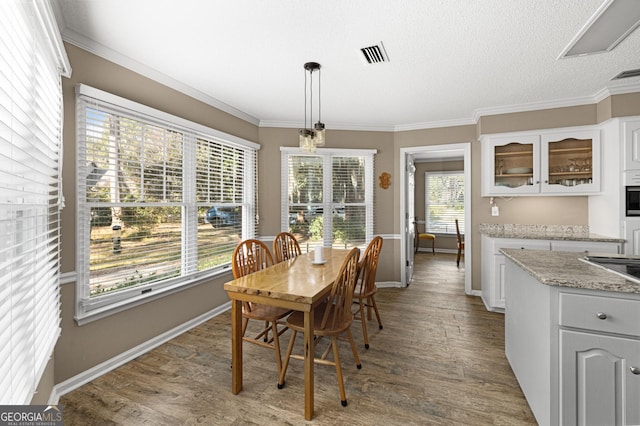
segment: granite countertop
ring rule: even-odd
[[[597,266],[582,262],[579,258],[584,257],[584,253],[518,249],[499,249],[503,254],[540,282],[546,285],[595,290],[640,294],[640,283],[627,280],[621,276]]]
[[[625,239],[604,236],[590,233],[588,226],[582,225],[534,225],[512,224],[479,224],[479,230],[480,234],[495,238],[531,239],[550,240],[587,241],[624,243]]]

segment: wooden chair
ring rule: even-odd
[[[279,340],[279,336],[286,331],[286,326],[279,330],[276,325],[292,311],[286,309],[265,305],[247,302],[243,302],[242,314],[243,318],[242,332],[243,340],[252,343],[275,350],[278,372],[282,369],[282,361]],[[232,258],[232,270],[235,279],[266,268],[274,264],[272,256],[267,246],[259,240],[250,239],[242,242],[235,248]],[[264,321],[264,326],[261,332],[254,337],[246,337],[245,335],[249,319]],[[272,336],[268,337],[271,330]]]
[[[382,237],[376,236],[371,241],[367,247],[358,266],[359,273],[354,292],[354,304],[358,304],[358,308],[353,319],[361,321],[365,348],[369,348],[368,336],[366,324],[366,320],[372,320],[371,309],[375,311],[380,331],[383,327],[375,298],[377,288],[375,284],[375,280],[379,256],[383,241]],[[365,306],[367,311],[365,316]]]
[[[455,219],[456,230],[457,236],[457,258],[456,262],[458,268],[460,261],[462,252],[464,251],[464,237],[461,235],[459,227],[458,219]]]
[[[279,263],[285,260],[288,260],[297,256],[301,254],[301,249],[294,235],[288,232],[280,232],[275,238],[273,242],[273,253],[275,257],[275,262]]]
[[[351,309],[353,294],[358,272],[358,259],[360,250],[354,247],[346,257],[334,282],[328,300],[314,309],[314,338],[326,336],[331,338],[331,342],[320,358],[314,358],[314,363],[335,366],[342,405],[346,407],[347,403],[338,349],[337,338],[345,332],[350,342],[357,369],[362,367],[350,329],[353,319]],[[286,322],[292,332],[277,388],[282,389],[285,383],[285,377],[290,358],[304,359],[303,355],[292,354],[297,332],[304,332],[304,312],[294,312],[288,317]],[[333,349],[333,361],[327,360],[326,357],[331,349]]]
[[[418,225],[417,220],[414,224],[415,230],[414,255],[418,252],[419,246],[420,241],[424,240],[431,241],[433,255],[435,255],[435,243],[436,235],[429,233],[419,233],[418,229]]]

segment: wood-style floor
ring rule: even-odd
[[[201,424],[214,425],[298,425],[302,424],[399,425],[530,425],[535,421],[504,355],[504,315],[487,311],[479,298],[464,295],[463,270],[455,267],[455,255],[419,253],[416,258],[415,277],[409,288],[383,288],[378,291],[377,299],[384,327],[381,331],[373,322],[369,328],[370,349],[364,349],[360,323],[354,323],[353,332],[360,354],[363,369],[356,369],[347,341],[341,343],[340,352],[348,402],[348,407],[341,407],[334,367],[319,365],[315,367],[315,415],[312,423],[304,420],[304,394],[302,361],[291,360],[284,389],[278,390],[274,352],[248,343],[244,345],[244,390],[238,395],[231,394],[230,345],[230,312],[220,315],[125,365],[61,397],[65,425],[181,425]],[[319,341],[317,351],[323,351],[327,342]],[[288,331],[281,340],[284,347],[289,339]]]

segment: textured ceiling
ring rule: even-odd
[[[398,130],[475,122],[478,114],[596,102],[602,94],[640,91],[640,76],[615,82],[610,79],[623,70],[640,68],[640,30],[635,31],[611,52],[558,60],[558,56],[604,0],[273,0],[220,1],[216,0],[58,0],[63,39],[192,94],[263,126],[300,127],[304,117],[304,62],[315,61],[322,64],[322,118],[329,129]],[[366,66],[358,49],[383,42],[391,62]]]

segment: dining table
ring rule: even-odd
[[[250,302],[276,306],[304,313],[304,414],[306,420],[311,420],[314,412],[314,308],[328,295],[342,265],[350,250],[324,247],[322,251],[324,260],[317,263],[313,252],[306,253],[228,282],[223,285],[231,301],[232,383],[232,394],[238,394],[243,388],[242,302]]]

